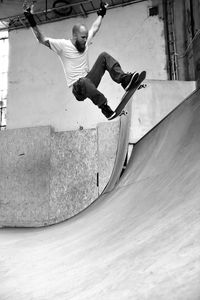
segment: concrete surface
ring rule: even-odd
[[[45,223],[48,219],[48,211],[50,191],[49,185],[50,175],[50,139],[51,131],[50,127],[43,127],[39,128],[29,128],[1,131],[0,134],[0,226],[6,225],[9,226],[20,226],[25,225],[34,226],[34,224],[41,224],[41,220]]]
[[[51,160],[50,164],[51,168],[50,175],[50,190],[49,209],[49,223],[52,224],[68,219],[78,213],[91,204],[98,196],[97,180],[98,164],[97,134],[96,129],[91,129],[89,130],[84,130],[64,132],[54,133],[51,137]]]
[[[198,90],[140,141],[136,146],[123,177],[113,191],[103,196],[80,215],[66,222],[50,228],[30,230],[14,229],[1,229],[0,234],[0,279],[1,283],[0,292],[0,299],[7,300],[23,299],[40,300],[91,300],[111,300],[115,299],[126,300],[130,299],[139,300],[200,300],[200,224],[199,220],[200,206],[200,189],[199,185],[200,171],[200,153],[199,149],[200,141],[200,90]]]

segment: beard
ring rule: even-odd
[[[75,46],[78,51],[78,52],[83,53],[84,52],[86,48],[85,44],[81,44],[80,42],[76,40],[75,45]]]

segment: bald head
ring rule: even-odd
[[[72,41],[74,45],[77,49],[81,53],[85,51],[86,43],[88,36],[88,30],[86,26],[82,24],[77,24],[73,26],[72,30],[72,34],[73,36]]]
[[[73,26],[72,31],[73,37],[75,35],[76,36],[81,33],[88,33],[88,30],[86,26],[82,24],[77,24]]]

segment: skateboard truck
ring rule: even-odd
[[[122,110],[122,111],[119,115],[119,116],[126,115],[124,116],[128,115],[128,112],[124,110]],[[141,88],[146,88],[147,86],[147,84],[141,84],[138,88],[138,90],[143,89]]]
[[[142,84],[138,87],[138,91],[139,90],[143,88],[146,88],[147,84]]]
[[[128,112],[124,110],[120,113],[120,116],[125,115],[125,116],[128,115]]]

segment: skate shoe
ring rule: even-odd
[[[129,88],[133,82],[136,82],[139,76],[139,73],[135,72],[133,73],[127,73],[123,80],[121,86],[122,84],[122,87],[126,90],[124,91],[128,91]]]
[[[111,118],[114,114],[114,113],[111,108],[106,104],[108,103],[105,103],[99,107],[104,115],[107,119]]]

